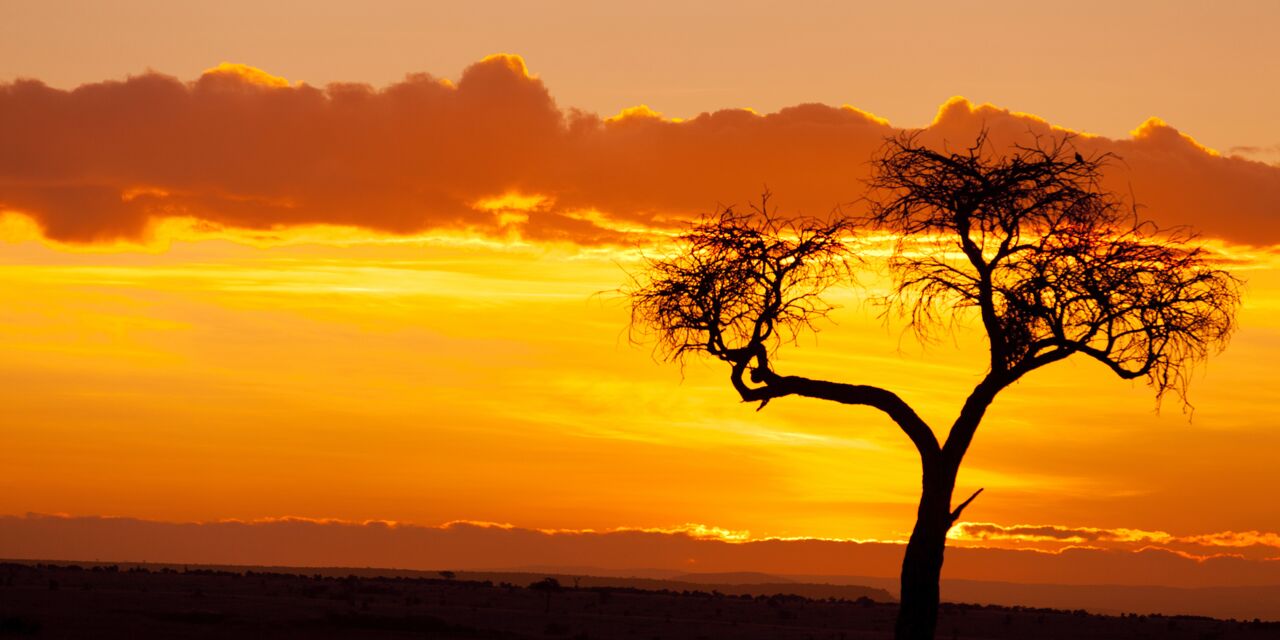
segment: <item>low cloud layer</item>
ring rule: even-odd
[[[1003,525],[991,523],[963,522],[951,530],[950,536],[955,542],[1048,550],[1057,552],[1075,546],[1083,546],[1128,551],[1156,548],[1198,559],[1215,556],[1234,556],[1246,559],[1280,561],[1280,534],[1257,531],[1230,531],[1191,535],[1174,535],[1167,532],[1125,528],[1068,527],[1055,525]]]
[[[28,516],[0,516],[0,558],[301,566],[338,566],[419,569],[507,569],[538,566],[589,567],[612,570],[659,569],[698,572],[756,571],[793,575],[842,575],[890,577],[897,576],[904,546],[895,543],[797,539],[745,539],[714,529],[685,526],[671,530],[547,531],[499,525],[458,522],[434,527],[375,522],[359,523],[289,519],[249,522],[171,523],[124,518]],[[1217,554],[1199,557],[1149,544],[1134,550],[1066,547],[1054,553],[1026,550],[954,546],[947,554],[947,578],[956,579],[1068,584],[1156,585],[1178,587],[1280,585],[1280,562]]]
[[[1168,533],[1126,529],[1105,529],[1081,527],[1066,527],[1051,525],[1018,525],[1006,526],[990,523],[960,523],[953,530],[952,537],[959,539],[996,540],[1047,540],[1067,542],[1127,542],[1132,541],[1153,542],[1166,540],[1171,538]]]
[[[420,73],[383,89],[361,84],[295,85],[249,66],[220,65],[190,83],[154,72],[62,91],[28,79],[0,85],[0,209],[28,214],[49,239],[79,243],[146,239],[155,221],[181,217],[204,225],[261,230],[312,224],[346,225],[393,234],[460,228],[492,235],[593,244],[622,241],[630,230],[666,227],[722,204],[746,202],[768,184],[785,210],[818,215],[861,197],[871,157],[896,127],[858,109],[806,103],[763,116],[741,108],[719,111],[676,123],[641,107],[610,118],[563,108],[518,57],[498,55],[469,66],[455,83]],[[1280,167],[1213,153],[1159,120],[1150,120],[1125,140],[1081,136],[1077,145],[1086,153],[1113,151],[1123,159],[1112,165],[1108,187],[1133,195],[1163,224],[1190,224],[1213,236],[1250,244],[1280,244]],[[935,143],[962,144],[986,126],[997,145],[1063,132],[1034,117],[954,99],[943,106],[925,136]]]

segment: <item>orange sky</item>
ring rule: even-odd
[[[125,3],[100,24],[132,44],[104,57],[102,39],[59,17],[63,3],[14,4],[0,16],[0,78],[0,88],[0,404],[0,514],[58,513],[182,521],[296,517],[434,525],[464,519],[547,529],[671,528],[692,522],[748,535],[901,540],[912,525],[919,478],[917,455],[898,429],[875,411],[788,398],[760,412],[738,403],[721,370],[709,364],[663,365],[626,339],[627,304],[615,293],[644,246],[719,203],[745,202],[767,182],[783,210],[822,213],[859,197],[869,155],[898,126],[927,126],[930,140],[962,139],[984,125],[1000,143],[1076,129],[1083,151],[1118,153],[1107,186],[1136,196],[1162,224],[1194,224],[1248,281],[1238,335],[1193,381],[1191,422],[1170,402],[1157,414],[1150,391],[1083,361],[1054,365],[1004,392],[987,416],[959,478],[959,494],[985,486],[956,542],[1055,549],[1074,544],[1280,557],[1280,515],[1264,497],[1280,492],[1273,465],[1280,403],[1271,371],[1280,354],[1280,168],[1266,163],[1280,127],[1269,114],[1276,88],[1249,78],[1275,41],[1247,34],[1262,21],[1232,15],[1238,34],[1190,30],[1195,11],[1147,12],[1081,32],[1078,19],[1022,12],[966,17],[1027,47],[1027,32],[1067,31],[1059,48],[1023,62],[952,69],[964,57],[868,57],[867,42],[818,51],[815,17],[796,16],[764,53],[744,44],[651,46],[641,55],[617,40],[603,56],[586,55],[625,18],[562,9],[541,39],[513,33],[526,7],[494,20],[493,35],[469,37],[487,17],[451,8],[449,37],[432,41],[442,15],[399,17],[424,30],[385,31],[392,5],[346,25],[343,57],[327,41],[348,16],[321,8],[304,29],[229,25],[195,12],[181,41],[130,19],[145,8]],[[979,335],[962,326],[954,342],[923,348],[881,323],[856,290],[839,290],[836,324],[782,354],[783,368],[896,389],[933,424],[946,423],[984,370]],[[776,10],[750,6],[721,24],[709,9],[674,17],[657,6],[653,19],[668,36],[738,25],[760,35]],[[960,38],[938,13],[893,32],[939,48]],[[864,13],[848,27],[855,42],[895,16]],[[1199,44],[1165,44],[1161,57],[1131,50],[1163,33]],[[1122,88],[1117,60],[1143,69]],[[555,45],[555,28],[575,36]],[[782,42],[810,42],[799,54]]]

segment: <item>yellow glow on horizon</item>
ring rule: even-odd
[[[280,516],[431,523],[462,519],[553,529],[669,528],[671,522],[707,523],[686,531],[726,539],[804,538],[902,540],[909,531],[918,482],[918,461],[904,435],[874,411],[798,399],[773,402],[764,412],[738,402],[716,363],[692,360],[684,368],[654,363],[648,348],[626,343],[626,302],[614,293],[636,261],[635,252],[429,238],[320,238],[313,229],[305,242],[253,246],[238,237],[175,242],[162,252],[72,253],[31,241],[7,245],[0,290],[11,303],[0,314],[0,380],[10,400],[1,463],[11,481],[32,489],[0,498],[0,512],[118,513],[168,520]],[[1257,269],[1237,342],[1195,387],[1197,425],[1184,429],[1180,416],[1154,416],[1146,389],[1112,380],[1083,360],[1036,373],[996,402],[956,489],[988,488],[972,513],[989,522],[1061,521],[1052,514],[1086,499],[1103,520],[1122,518],[1132,506],[1118,497],[1112,512],[1105,497],[1160,481],[1197,491],[1119,458],[1152,429],[1205,449],[1217,433],[1256,433],[1268,399],[1231,396],[1274,355],[1276,269]],[[784,373],[883,385],[900,393],[941,433],[982,370],[981,340],[962,324],[953,346],[913,347],[885,327],[855,289],[833,291],[834,323],[782,350],[777,363]],[[1064,467],[1053,452],[1077,459],[1080,446],[1090,450],[1088,468]],[[343,492],[330,491],[333,465],[352,470]],[[1084,392],[1099,399],[1094,407],[1072,401]],[[1044,506],[1031,512],[1021,500],[1032,494]],[[465,492],[447,497],[436,488],[464,486]],[[288,468],[288,481],[265,471]]]

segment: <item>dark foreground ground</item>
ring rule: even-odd
[[[310,576],[279,573],[76,566],[0,563],[0,636],[55,638],[469,638],[724,639],[889,639],[897,605],[869,600],[810,599],[796,596],[732,596],[711,592],[644,591],[639,589],[542,585],[529,587],[454,579]],[[943,605],[938,638],[989,639],[1280,639],[1280,623],[1225,621],[1194,617],[1100,616],[1080,612],[970,605]]]

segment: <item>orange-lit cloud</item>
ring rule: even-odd
[[[957,525],[949,535],[956,539],[998,540],[1083,542],[1153,542],[1166,541],[1172,537],[1166,533],[1127,529],[1105,529],[1085,527],[1067,527],[1051,525],[1020,525],[1004,526],[991,523],[964,522]]]
[[[608,118],[558,106],[547,87],[515,56],[496,54],[468,67],[456,83],[419,73],[384,88],[346,82],[321,88],[293,83],[249,66],[223,63],[189,83],[155,72],[61,91],[29,79],[0,85],[0,209],[29,214],[48,238],[75,243],[147,238],[161,218],[196,219],[209,226],[264,230],[300,225],[340,225],[393,233],[460,228],[498,236],[592,244],[621,241],[630,230],[662,227],[725,203],[745,201],[768,184],[788,209],[818,215],[861,197],[870,157],[895,128],[883,119],[850,106],[800,105],[763,115],[744,109],[726,109],[680,122],[640,105]],[[1190,224],[1211,235],[1253,244],[1280,243],[1280,167],[1218,154],[1154,118],[1121,141],[1083,135],[1077,142],[1086,153],[1113,152],[1122,157],[1111,169],[1109,188],[1135,195],[1153,218],[1168,224]],[[946,103],[926,133],[930,140],[963,143],[981,126],[990,129],[997,144],[1063,132],[1040,118],[956,99]],[[513,194],[542,204],[514,211],[491,205]]]
[[[1180,554],[1192,559],[1231,556],[1261,560],[1280,559],[1280,535],[1271,532],[1249,531],[1228,531],[1191,535],[1174,535],[1167,532],[1125,528],[1070,527],[1055,525],[1005,525],[977,522],[961,522],[950,532],[949,537],[960,545],[974,543],[1005,548],[1035,549],[1058,552],[1077,546],[1133,551],[1153,548]]]
[[[286,88],[290,86],[286,79],[272,75],[262,70],[244,64],[224,62],[204,72],[204,76],[214,78],[230,76],[236,80],[267,87]]]

